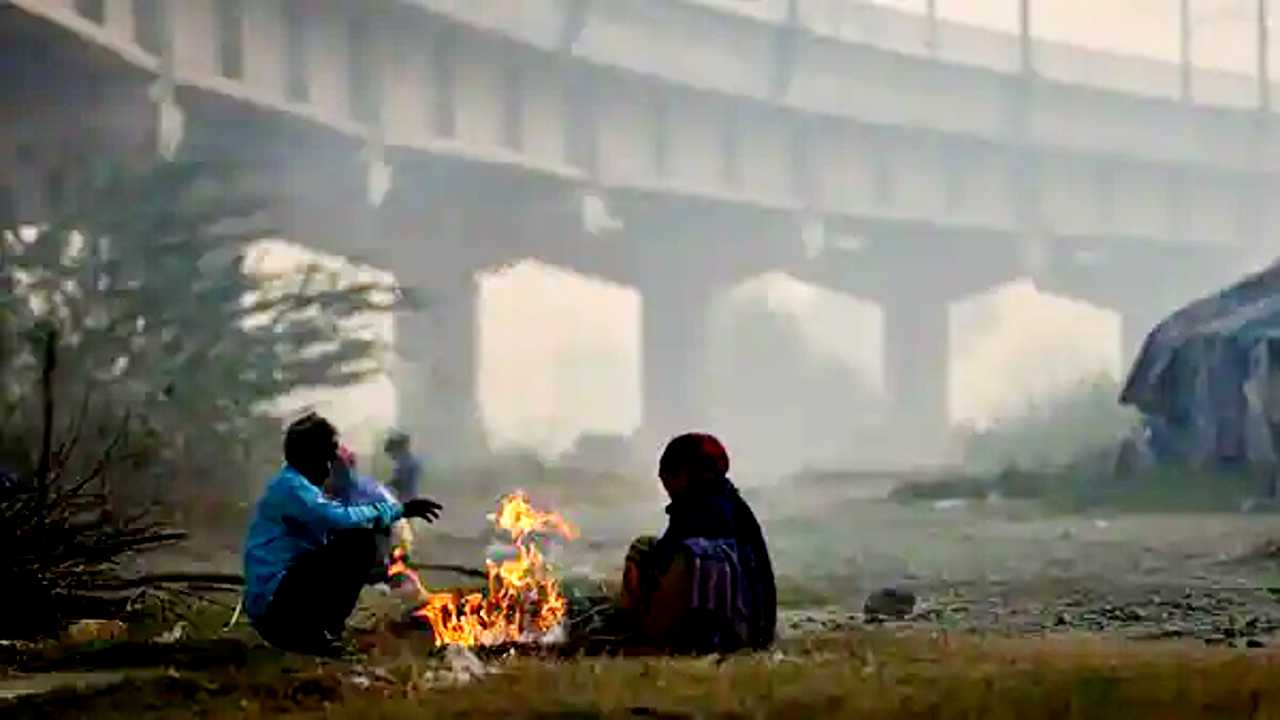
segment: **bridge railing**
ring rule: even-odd
[[[816,34],[898,53],[1009,74],[1021,72],[1021,46],[1018,34],[941,19],[933,23],[921,14],[878,5],[866,0],[799,0],[800,22]],[[1181,67],[1175,62],[1080,47],[1065,43],[1032,39],[1032,63],[1038,76],[1059,82],[1148,97],[1182,99]],[[1196,104],[1250,109],[1258,106],[1258,88],[1255,76],[1196,66],[1191,73],[1192,98]],[[789,0],[686,0],[686,1],[766,22],[779,23],[787,19]]]

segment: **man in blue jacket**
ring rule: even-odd
[[[379,561],[376,536],[401,517],[419,517],[431,523],[438,517],[441,505],[423,497],[399,503],[391,501],[346,506],[325,496],[322,489],[338,456],[338,431],[321,416],[311,413],[289,425],[284,438],[285,465],[269,483],[256,508],[245,543],[245,609],[253,625],[267,642],[283,649],[327,655],[340,649],[340,637],[364,584],[370,579],[370,569]]]

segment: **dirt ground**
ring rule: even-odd
[[[205,716],[274,715],[581,717],[647,715],[676,717],[857,715],[867,717],[1139,717],[1145,714],[1113,713],[1118,698],[1163,717],[1268,717],[1280,711],[1280,557],[1268,551],[1268,540],[1280,536],[1280,518],[1266,515],[1056,515],[1022,502],[896,504],[883,499],[883,486],[756,488],[745,492],[763,520],[779,577],[781,640],[773,654],[700,660],[560,658],[548,653],[465,656],[436,652],[426,637],[367,623],[355,634],[366,655],[358,662],[336,663],[282,655],[262,646],[245,626],[221,632],[234,598],[203,606],[186,639],[159,648],[145,633],[160,633],[177,621],[162,614],[137,623],[128,646],[81,652],[45,648],[16,650],[0,683],[0,714],[22,717]],[[630,538],[662,528],[661,496],[650,483],[583,493],[531,491],[535,500],[561,510],[582,529],[582,537],[552,556],[568,583],[597,583],[616,577]],[[448,513],[436,528],[423,528],[418,554],[433,561],[479,565],[492,538],[485,518],[487,500],[442,496]],[[234,533],[149,561],[145,570],[237,570],[237,540]],[[860,612],[866,595],[885,586],[904,588],[919,596],[912,616],[892,623],[868,623]],[[458,581],[440,574],[426,579],[438,587]],[[1204,683],[1226,677],[1212,692]]]

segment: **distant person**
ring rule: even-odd
[[[429,499],[411,499],[402,504],[389,499],[365,504],[344,505],[325,496],[321,489],[329,479],[339,450],[338,432],[327,420],[312,412],[288,426],[283,443],[285,464],[268,485],[258,503],[245,541],[244,559],[245,579],[244,606],[251,622],[266,641],[282,649],[315,654],[334,654],[341,651],[340,636],[373,567],[378,561],[377,534],[402,517],[418,517],[432,523],[442,507]]]
[[[0,466],[0,498],[6,499],[18,495],[23,488],[23,484],[19,475],[9,470],[3,466]]]
[[[723,445],[710,434],[690,433],[676,437],[667,446],[659,461],[658,475],[672,502],[667,506],[668,526],[661,538],[643,537],[633,543],[627,557],[623,578],[622,605],[631,617],[632,627],[642,645],[662,651],[704,653],[766,648],[774,642],[776,619],[776,589],[770,558],[763,534],[755,516],[728,477],[729,457]]]
[[[389,485],[399,498],[416,497],[422,471],[422,462],[410,451],[410,436],[406,433],[399,431],[393,431],[388,437],[384,445],[384,451],[393,461],[392,475]]]

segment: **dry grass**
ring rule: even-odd
[[[1135,645],[1088,639],[977,641],[872,636],[819,640],[778,657],[743,657],[724,661],[590,660],[554,665],[525,661],[512,663],[504,675],[440,696],[378,705],[378,711],[388,717],[451,716],[549,716],[570,713],[586,716],[666,715],[675,716],[925,718],[985,718],[998,719],[1128,717],[1280,717],[1280,656],[1211,650],[1185,645]],[[338,715],[359,716],[373,708],[355,705]]]
[[[560,661],[516,657],[496,664],[494,675],[456,687],[440,687],[425,680],[431,661],[399,662],[366,688],[343,679],[349,671],[335,666],[265,668],[155,679],[92,695],[68,696],[40,705],[43,713],[91,717],[279,715],[367,718],[498,717],[740,717],[977,718],[1030,720],[1038,718],[1280,718],[1280,653],[1212,648],[1182,643],[1136,643],[1081,636],[1016,640],[907,636],[878,632],[790,641],[776,654],[713,659],[580,659]]]

